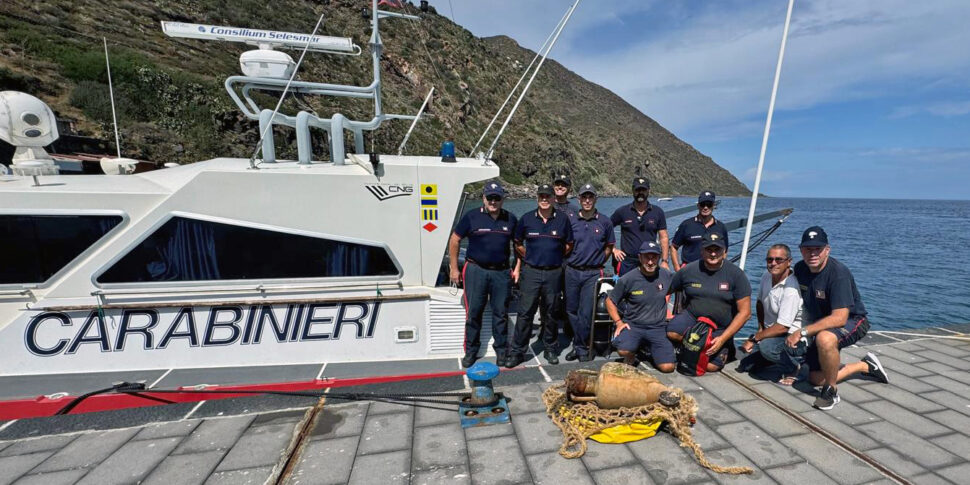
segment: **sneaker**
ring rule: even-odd
[[[550,365],[557,365],[559,364],[558,355],[555,353],[548,350],[544,352],[544,356],[547,361]]]
[[[464,368],[468,368],[472,366],[478,359],[477,354],[475,353],[466,353],[462,359],[461,358],[461,363]]]
[[[868,365],[868,371],[865,373],[875,378],[880,383],[889,384],[888,375],[877,356],[871,352],[868,352],[862,360],[864,362]]]
[[[574,361],[581,358],[580,357],[576,352],[575,349],[571,349],[565,356],[564,359],[567,361]]]
[[[827,385],[824,385],[821,390],[819,395],[813,403],[813,407],[823,410],[829,410],[833,408],[840,402],[840,398],[838,394],[837,389]]]

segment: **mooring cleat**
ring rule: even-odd
[[[471,394],[461,399],[459,409],[461,424],[463,428],[473,427],[501,423],[506,423],[510,421],[510,416],[506,400],[503,396],[494,393],[492,379],[498,376],[500,371],[497,365],[483,361],[475,364],[466,371],[466,375],[469,379],[471,387]]]

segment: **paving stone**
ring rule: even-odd
[[[780,439],[781,441],[792,449],[812,465],[840,484],[851,484],[863,483],[883,478],[882,474],[867,464],[816,434],[810,434]]]
[[[668,433],[664,432],[658,434],[651,438],[626,444],[629,449],[640,462],[652,481],[658,484],[691,483],[703,481],[709,478],[704,468],[698,464],[691,451],[679,446],[679,441]]]
[[[214,473],[205,481],[205,485],[261,485],[265,484],[273,472],[273,467],[259,467],[255,468],[218,472]]]
[[[970,400],[970,385],[955,380],[941,375],[923,377],[922,379],[935,386],[934,390],[940,389],[945,390],[958,395],[966,399]]]
[[[466,465],[461,465],[414,472],[411,479],[411,485],[431,485],[448,484],[450,485],[471,484],[471,478]]]
[[[935,421],[945,425],[951,429],[957,431],[966,435],[970,435],[970,417],[955,411],[947,409],[947,410],[926,414],[925,416]]]
[[[514,434],[514,426],[510,423],[499,424],[477,427],[464,428],[465,437],[466,441],[491,438],[501,436],[505,436]]]
[[[178,484],[183,485],[204,483],[226,453],[223,449],[214,451],[168,456],[148,475],[143,484],[148,485],[161,485]]]
[[[756,399],[755,396],[737,384],[729,380],[718,372],[710,375],[706,375],[699,384],[702,388],[715,396],[721,401],[727,403],[731,403]]]
[[[67,470],[27,475],[22,477],[15,482],[14,485],[73,485],[89,470],[85,469],[75,469],[73,470]],[[7,483],[3,477],[0,477],[0,483]]]
[[[591,440],[587,440],[587,451],[581,458],[582,463],[584,464],[586,469],[591,471],[630,465],[639,463],[637,459],[632,453],[626,445],[618,444],[604,444]]]
[[[504,391],[508,401],[509,409],[513,416],[517,414],[525,414],[537,412],[545,412],[546,408],[541,398],[541,396],[545,389],[537,384],[530,384],[528,385],[514,386]]]
[[[519,444],[526,455],[557,450],[561,447],[563,440],[563,433],[544,412],[519,415],[513,416],[512,421]]]
[[[944,406],[950,409],[960,412],[960,413],[970,415],[970,401],[947,391],[935,391],[937,392],[927,393],[922,396],[938,405],[942,408]],[[934,411],[938,409],[932,409],[929,411]]]
[[[931,374],[927,375],[934,375],[945,374],[955,372],[959,370],[943,363],[932,361],[927,361],[915,364],[916,366],[925,370]]]
[[[970,477],[970,462],[961,464],[941,469],[935,470],[937,474],[955,483],[967,483],[968,477]]]
[[[36,472],[46,472],[79,468],[92,468],[113,454],[134,436],[138,433],[138,428],[101,432],[95,432],[82,435],[60,450],[35,469]]]
[[[853,426],[879,421],[881,419],[872,413],[865,411],[862,407],[847,401],[843,399],[837,406],[827,412],[840,421],[848,425]],[[864,404],[867,408],[871,403]]]
[[[929,441],[954,454],[965,459],[970,457],[970,439],[965,435],[959,433],[949,434],[949,435],[932,438]]]
[[[970,385],[970,372],[959,370],[952,370],[944,373],[934,374],[935,375],[941,375],[947,378],[955,380],[961,382],[961,383]]]
[[[930,399],[928,394],[917,395],[890,385],[879,387],[881,397],[886,400],[893,402],[912,411],[919,413],[925,413],[942,410],[944,406]]]
[[[926,362],[928,359],[920,355],[916,354],[911,350],[907,350],[895,344],[875,347],[871,350],[876,353],[882,361],[882,356],[887,356],[899,362],[907,364],[914,364],[920,362]],[[920,347],[913,345],[913,348],[920,349]]]
[[[653,481],[644,468],[638,464],[601,470],[592,472],[592,477],[596,485],[651,485],[657,483]]]
[[[800,414],[801,416],[830,433],[850,446],[856,449],[863,451],[879,447],[880,444],[865,434],[831,416],[828,412],[820,410],[814,410]]]
[[[217,467],[217,471],[224,471],[276,465],[285,454],[297,431],[293,424],[276,424],[249,428],[232,447]]]
[[[258,414],[250,426],[254,427],[267,425],[286,424],[296,425],[307,417],[307,409],[299,409],[297,410],[285,410],[281,411]]]
[[[214,418],[205,420],[187,437],[180,444],[173,454],[190,453],[210,451],[218,449],[227,449],[233,446],[254,419],[254,416],[239,416],[230,418]]]
[[[951,485],[951,483],[961,483],[959,482],[951,482],[947,480],[936,474],[928,472],[924,474],[916,476],[911,478],[910,481],[916,485]]]
[[[716,429],[720,435],[751,460],[763,467],[771,467],[795,463],[803,460],[769,434],[754,424],[747,422],[740,422],[720,426]]]
[[[472,483],[481,485],[531,482],[532,477],[524,456],[514,436],[501,436],[492,438],[468,441],[468,450]]]
[[[138,482],[150,473],[179,443],[182,437],[172,437],[152,440],[130,441],[93,469],[80,480],[78,484],[98,484],[96,485],[131,483]]]
[[[970,355],[970,351],[967,350],[959,346],[948,345],[943,343],[943,339],[935,339],[933,340],[922,340],[914,342],[916,345],[953,357],[962,359]]]
[[[373,454],[399,450],[410,449],[412,440],[412,427],[413,413],[409,411],[404,413],[382,414],[374,415],[368,414],[361,437],[361,441],[358,450],[359,455]]]
[[[454,422],[454,424],[414,428],[414,437],[412,451],[412,471],[424,471],[457,466],[463,466],[467,464],[467,452],[464,433],[460,425]]]
[[[799,390],[781,386],[771,383],[764,383],[755,386],[756,391],[757,390],[774,402],[796,412],[804,412],[812,409],[811,404],[815,397]]]
[[[894,348],[900,351],[908,353],[913,353],[925,350],[925,348],[915,344],[914,342],[904,342],[900,343],[894,343],[884,347],[890,348]],[[929,360],[925,357],[920,355],[918,357],[924,360]]]
[[[707,376],[699,378],[697,377],[689,377],[675,372],[674,373],[655,375],[660,381],[669,386],[678,388],[690,394],[703,390]]]
[[[900,360],[880,353],[878,356],[881,362],[890,376],[891,381],[898,375],[903,375],[916,378],[934,374],[933,372],[909,362]],[[924,359],[921,359],[917,362],[928,362]]]
[[[886,421],[899,424],[905,423],[907,429],[911,431],[918,436],[925,438],[951,433],[950,429],[937,423],[932,420],[896,405],[888,401],[876,401],[878,402],[869,403],[865,406],[869,411]]]
[[[408,484],[410,479],[410,450],[400,450],[391,452],[375,454],[357,457],[349,482],[350,485],[372,485],[376,484],[389,485],[397,484],[404,485]]]
[[[16,441],[0,451],[0,457],[30,454],[43,451],[58,450],[66,446],[80,435],[54,435],[44,437],[27,439]]]
[[[137,440],[154,439],[189,435],[203,420],[187,420],[185,421],[179,421],[150,425],[142,428],[131,440]]]
[[[324,406],[323,410],[318,416],[313,428],[310,433],[310,440],[323,439],[329,439],[348,436],[359,436],[362,432],[364,423],[367,415],[368,403],[353,403],[353,404],[330,407]]]
[[[732,448],[727,448],[708,453],[707,457],[712,463],[723,466],[744,466],[752,468],[755,471],[751,474],[734,475],[723,473],[723,474],[704,469],[704,471],[718,483],[765,484],[772,484],[777,483],[770,477],[766,473],[737,450]]]
[[[718,449],[730,446],[723,438],[703,422],[698,420],[692,428],[692,435],[694,439],[705,451]]]
[[[932,384],[928,379],[940,376],[922,376],[918,378],[914,378],[902,375],[890,375],[890,382],[892,386],[897,387],[916,394],[937,390],[939,386]]]
[[[765,402],[759,400],[732,404],[732,408],[762,429],[766,431],[775,438],[805,433],[809,431],[808,428],[799,423],[789,416],[784,414]]]
[[[837,483],[823,473],[817,468],[806,462],[787,465],[766,469],[765,472],[775,480],[780,483],[788,485],[825,485],[830,484],[834,485]]]
[[[454,407],[437,407],[433,404],[421,405],[415,407],[415,427],[419,427],[446,424],[460,423],[460,416]]]
[[[961,459],[947,452],[941,448],[917,436],[893,423],[885,422],[878,422],[859,426],[860,430],[876,440],[910,458],[922,466],[931,469],[937,467],[951,465],[961,461]]]
[[[413,413],[413,405],[410,403],[384,402],[378,401],[374,401],[370,403],[368,411],[368,416],[386,414],[409,413]]]
[[[33,453],[10,456],[0,457],[0,484],[10,483],[17,478],[31,470],[53,453],[52,451],[42,451]]]
[[[970,360],[950,356],[934,350],[924,350],[916,353],[930,360],[950,366],[957,369],[970,370]]]
[[[697,417],[713,427],[722,424],[737,422],[744,420],[744,418],[714,396],[706,392],[702,391],[691,394],[697,402],[699,409]]]
[[[855,380],[841,383],[838,387],[840,398],[844,401],[859,404],[874,401],[881,398],[875,393],[879,391],[869,386],[869,390],[862,389],[864,387],[857,384],[858,380]]]
[[[911,457],[905,456],[892,449],[883,447],[867,451],[866,454],[877,462],[895,472],[905,477],[912,477],[926,472],[926,470],[918,464],[913,461]]]
[[[553,451],[531,455],[527,457],[535,485],[554,485],[573,484],[580,485],[587,484],[591,485],[595,483],[581,460],[567,459]]]
[[[309,442],[304,449],[290,477],[289,483],[305,485],[321,485],[344,484],[349,480],[356,455],[359,437],[355,436],[318,440]]]

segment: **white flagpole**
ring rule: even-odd
[[[426,107],[432,96],[434,91],[434,87],[432,87],[423,102],[415,118],[409,128],[403,140],[398,149],[397,155],[402,155],[405,146],[414,128],[421,117]]]
[[[109,85],[109,93],[111,104],[114,128],[116,142],[117,158],[121,158],[121,152],[118,125],[116,115],[115,105],[113,95],[113,87],[112,83],[108,50],[105,37],[103,37],[103,42],[105,53],[107,74]]]
[[[745,229],[745,233],[739,266],[743,270],[745,266],[752,229],[751,222],[754,218],[764,163],[765,154],[770,130],[785,50],[793,8],[794,0],[789,0],[782,40],[777,63],[775,75],[764,132],[754,186]]]

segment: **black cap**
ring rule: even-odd
[[[710,191],[704,191],[699,194],[698,199],[698,203],[709,202],[715,202],[715,196],[714,192]]]
[[[726,244],[724,238],[718,233],[714,232],[710,232],[705,234],[702,241],[702,247],[706,248],[710,246],[717,246],[723,249],[726,249]]]
[[[592,185],[588,183],[581,186],[579,193],[579,195],[584,195],[582,194],[590,193],[595,196],[597,195],[596,191],[593,185]]]
[[[824,247],[828,245],[827,233],[819,226],[812,226],[805,230],[802,236],[801,242],[799,246],[800,248],[813,247]]]
[[[659,244],[653,241],[646,241],[640,246],[639,250],[639,254],[646,254],[651,253],[658,254],[662,254],[661,248]]]
[[[561,174],[556,176],[554,180],[554,184],[557,183],[561,183],[567,186],[571,186],[571,180],[567,174]]]
[[[554,193],[553,188],[551,185],[547,184],[542,184],[538,186],[537,194],[540,195],[553,195]]]
[[[649,180],[645,177],[635,177],[633,180],[633,190],[635,191],[641,188],[649,190],[650,188],[650,184]]]
[[[485,185],[483,193],[485,197],[492,195],[499,195],[504,197],[505,193],[504,189],[499,182],[489,182]]]

